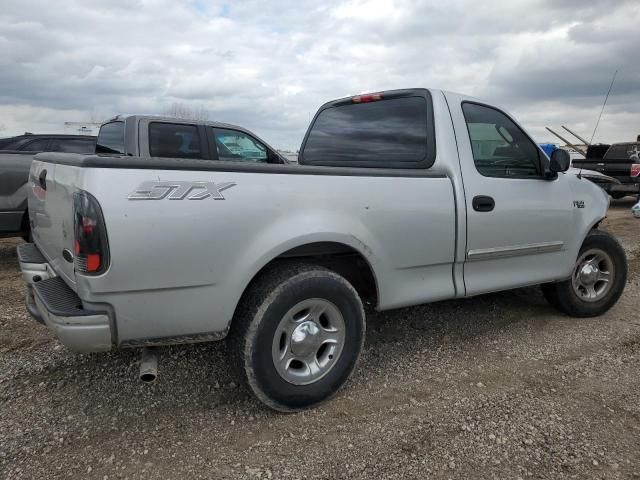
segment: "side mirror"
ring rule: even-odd
[[[569,153],[565,150],[558,148],[552,152],[550,160],[549,168],[551,172],[556,173],[564,172],[568,170],[570,166],[570,157]]]

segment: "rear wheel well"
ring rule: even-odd
[[[336,242],[315,242],[290,249],[272,260],[257,273],[246,288],[245,293],[249,287],[267,271],[277,269],[279,265],[302,261],[305,263],[318,265],[329,269],[345,278],[356,290],[365,305],[374,306],[378,305],[378,292],[376,280],[372,269],[369,263],[363,255],[352,247]]]

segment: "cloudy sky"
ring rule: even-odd
[[[632,140],[640,131],[640,1],[634,0],[423,1],[419,0],[286,1],[70,0],[55,2],[48,0],[2,0],[0,14],[0,137],[25,132],[61,132],[65,121],[101,120],[117,113],[164,113],[175,103],[208,110],[211,119],[245,125],[276,147],[297,149],[313,112],[326,100],[358,93],[408,87],[434,87],[465,93],[501,104],[513,113],[539,141],[553,140],[543,127],[565,125],[590,138],[614,71],[620,69],[594,141],[610,142]]]

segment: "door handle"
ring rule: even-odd
[[[473,198],[472,202],[472,206],[475,211],[482,212],[488,212],[493,210],[495,206],[495,202],[493,198],[489,196],[484,196],[480,195],[482,196],[477,196]]]

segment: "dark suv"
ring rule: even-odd
[[[22,236],[28,239],[30,228],[27,207],[27,188],[30,165],[34,155],[40,152],[95,153],[96,136],[26,134],[0,140],[0,237],[11,236]]]

